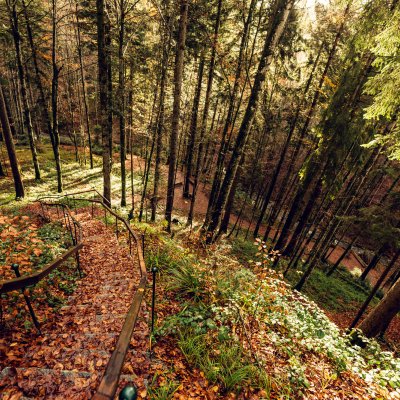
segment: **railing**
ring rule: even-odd
[[[119,226],[121,223],[123,229],[125,226],[128,237],[129,251],[132,256],[132,242],[135,243],[137,259],[141,276],[140,282],[129,309],[123,326],[118,338],[115,348],[110,358],[101,381],[93,398],[95,400],[109,400],[113,399],[117,390],[120,376],[130,341],[131,337],[133,333],[140,308],[145,291],[147,282],[147,273],[143,255],[143,248],[139,237],[132,229],[129,223],[116,212],[107,205],[107,200],[95,189],[88,190],[62,195],[48,196],[38,200],[45,204],[63,204],[61,203],[47,203],[51,200],[60,200],[63,198],[69,198],[72,202],[87,201],[92,203],[92,218],[94,213],[94,203],[99,205],[104,209],[106,224],[107,222],[107,213],[115,217],[116,233],[118,240],[120,236]],[[77,195],[93,194],[93,198],[77,197]],[[97,195],[100,199],[96,200]]]
[[[66,251],[66,252],[40,271],[22,276],[21,277],[18,264],[14,264],[11,266],[17,277],[13,279],[2,281],[0,281],[0,294],[6,293],[17,290],[21,290],[35,326],[39,333],[41,335],[40,325],[35,314],[29,298],[27,294],[24,290],[27,287],[37,284],[57,268],[61,266],[67,259],[74,255],[76,256],[77,266],[80,276],[82,276],[81,272],[79,256],[79,250],[83,247],[81,226],[72,215],[68,206],[64,204],[56,206],[58,214],[60,217],[60,212],[59,208],[61,208],[63,218],[71,236],[73,247]],[[52,204],[41,203],[43,214],[44,212],[44,207],[54,205]],[[48,216],[43,215],[44,218],[48,219]]]

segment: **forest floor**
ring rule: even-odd
[[[139,388],[140,398],[216,399],[223,398],[257,399],[261,398],[282,399],[399,399],[400,393],[390,388],[400,384],[386,371],[397,368],[374,344],[368,345],[368,352],[351,348],[339,331],[314,304],[302,296],[293,295],[290,289],[274,271],[258,269],[252,260],[257,250],[252,242],[237,238],[223,242],[207,251],[198,245],[197,224],[191,229],[184,228],[184,223],[175,227],[176,235],[173,240],[164,233],[161,225],[143,224],[136,226],[146,232],[146,264],[148,268],[156,264],[160,269],[160,281],[157,287],[157,328],[155,334],[156,342],[152,358],[148,352],[148,318],[144,307],[138,336],[134,337],[133,348],[140,349],[135,360],[129,359],[124,371],[126,382],[133,377]],[[59,371],[53,384],[47,374],[44,386],[56,397],[58,385],[72,394],[83,390],[84,396],[71,398],[86,398],[92,392],[103,369],[106,352],[93,352],[90,343],[76,342],[73,336],[49,336],[49,347],[66,342],[66,351],[55,352],[55,364],[45,357],[52,352],[36,354],[34,346],[48,346],[37,338],[27,317],[22,324],[20,316],[12,322],[19,323],[11,342],[3,337],[2,366],[24,365],[21,357],[39,364]],[[56,306],[66,306],[58,320],[51,307],[40,307],[46,328],[60,330],[68,320],[76,328],[86,325],[80,317],[81,308],[100,284],[96,274],[104,270],[104,260],[114,256],[107,250],[99,249],[92,253],[86,253],[83,263],[86,276],[82,281],[68,281],[64,275],[58,278],[71,294],[67,296],[58,289],[49,297]],[[20,203],[13,202],[12,184],[9,179],[0,180],[0,204],[4,205],[17,231],[24,231],[23,227],[32,225],[29,231],[36,232],[35,221],[22,218],[29,203],[42,195],[57,192],[50,151],[44,148],[40,154],[45,180],[39,183],[34,182],[31,175],[29,153],[19,149],[27,190],[27,199]],[[326,310],[326,314],[342,328],[346,327],[363,295],[355,303],[348,313],[343,310],[348,294],[332,293],[344,280],[321,281],[318,273],[306,294],[315,301]],[[101,186],[101,160],[96,158],[95,170],[79,169],[70,152],[63,151],[65,191],[70,192]],[[41,379],[29,371],[7,370],[5,386],[21,391],[20,384],[33,395]],[[91,305],[86,313],[96,317],[106,309],[113,310],[112,295],[109,300]],[[393,346],[398,346],[400,327],[397,319],[387,332]],[[178,220],[184,221],[187,204],[177,190],[175,208],[182,208]],[[99,230],[99,221],[86,227],[95,236],[92,245],[96,246],[96,231],[102,236],[104,227]],[[36,240],[42,239],[35,235],[30,257],[43,258]],[[85,374],[71,376],[62,372],[73,367]],[[119,179],[117,165],[113,186],[118,193]],[[106,325],[94,323],[94,342],[99,342],[97,327]],[[45,290],[39,290],[38,303],[44,305]],[[143,170],[142,161],[135,158],[135,171]],[[42,250],[60,241],[58,235],[52,243],[43,244]],[[127,304],[116,304],[118,315]],[[319,296],[325,288],[333,297]],[[111,338],[103,344],[108,350],[113,343]],[[137,173],[134,186],[139,186],[140,177]],[[120,289],[111,283],[111,293]],[[83,347],[83,362],[78,357]],[[98,244],[111,241],[104,237]],[[203,205],[208,201],[204,191]],[[83,365],[90,367],[89,371],[81,369]],[[117,332],[118,324],[110,323]],[[380,376],[380,370],[389,375]],[[136,204],[141,197],[137,193]],[[44,237],[50,236],[45,229]]]
[[[399,366],[372,342],[363,350],[349,345],[348,341],[315,305],[303,296],[294,293],[275,271],[257,267],[255,261],[244,265],[237,257],[232,246],[225,242],[206,250],[199,246],[197,234],[185,228],[178,228],[173,239],[166,234],[162,226],[143,223],[133,226],[140,231],[146,231],[146,264],[148,268],[158,266],[156,302],[156,326],[151,353],[149,346],[149,304],[151,293],[148,289],[122,373],[120,388],[132,381],[138,386],[139,398],[156,400],[165,399],[316,399],[400,399],[400,393],[390,387],[400,385]],[[0,348],[0,389],[7,400],[24,398],[75,399],[89,399],[93,395],[119,332],[134,289],[138,281],[138,274],[132,267],[136,262],[115,238],[112,221],[106,226],[99,209],[91,219],[91,208],[77,208],[75,216],[82,223],[85,246],[81,253],[82,280],[78,278],[74,263],[67,265],[63,275],[51,276],[48,282],[30,293],[42,325],[43,334],[38,336],[29,321],[21,295],[3,301],[6,306]],[[20,223],[29,225],[29,238],[26,246],[44,250],[46,243],[33,233],[46,225],[37,218],[41,208],[35,204],[2,213],[4,231],[13,232]],[[12,261],[19,261],[27,249],[15,249]],[[52,218],[57,225],[57,215],[54,211]],[[76,278],[72,282],[67,279],[71,274]]]
[[[322,273],[315,279],[310,280],[310,287],[305,289],[306,293],[321,307],[326,310],[327,315],[342,329],[347,329],[367,295],[370,289],[368,282],[373,286],[386,266],[380,263],[369,274],[366,285],[348,285],[349,296],[342,288],[348,280],[357,282],[357,277],[366,266],[354,252],[349,252],[340,264],[351,273],[347,274],[341,273],[338,279],[325,278]],[[174,202],[174,210],[179,213],[179,219],[183,226],[186,222],[186,217],[190,207],[190,199],[183,198],[183,190],[184,174],[179,168],[177,172]],[[198,189],[194,212],[195,218],[201,221],[206,216],[210,187],[205,184],[201,184]],[[400,314],[392,322],[387,331],[385,347],[400,353]],[[328,261],[333,265],[343,253],[344,249],[338,244],[331,252]],[[134,170],[144,171],[144,158],[134,156]],[[244,218],[241,224],[241,232],[254,229],[256,225]],[[158,205],[160,214],[165,206],[164,201],[167,192],[162,192],[160,201]],[[163,165],[161,169],[161,179],[166,182],[168,171],[167,166]],[[336,280],[336,295],[325,294],[321,296],[321,292],[332,292],[332,280]],[[379,301],[376,295],[367,312]],[[236,220],[238,216],[233,212],[231,216],[231,222]],[[270,238],[275,235],[276,229],[271,229]],[[265,231],[265,226],[261,226],[260,231],[261,236]],[[126,161],[126,167],[130,171],[130,160]],[[334,297],[332,301],[326,301],[326,297]],[[362,290],[361,295],[352,292]],[[250,232],[249,243],[253,243]],[[338,306],[333,303],[339,303],[345,306]],[[144,209],[150,206],[147,202]],[[309,244],[310,251],[313,244]],[[254,256],[251,251],[249,257]],[[345,274],[344,280],[340,277]],[[138,194],[137,201],[141,198]],[[145,216],[147,217],[147,210]]]

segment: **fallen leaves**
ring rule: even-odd
[[[0,342],[0,371],[5,367],[15,367],[16,375],[12,380],[7,376],[0,380],[0,391],[7,394],[8,398],[21,394],[26,397],[35,398],[65,398],[88,399],[92,397],[107,364],[121,328],[132,298],[132,293],[140,278],[138,269],[127,252],[126,246],[120,248],[111,229],[106,229],[103,222],[89,218],[90,214],[85,210],[78,216],[83,224],[86,245],[80,254],[81,265],[86,275],[78,284],[76,291],[68,299],[67,305],[56,314],[50,312],[42,325],[43,337],[38,337],[34,332],[30,333],[17,324],[12,327],[12,321],[8,318],[8,328]],[[146,353],[148,338],[147,322],[139,319],[140,335],[134,336],[135,356],[137,363],[132,363],[124,370],[134,379],[135,373],[148,365]],[[36,244],[31,247],[30,254],[36,257],[42,254],[40,245]],[[37,313],[42,321],[43,309],[38,307]],[[139,380],[141,392],[145,389],[144,380]],[[50,284],[46,288],[50,293],[55,291]],[[21,221],[29,221],[25,217]],[[33,301],[33,307],[38,305]],[[32,238],[38,238],[33,234]]]

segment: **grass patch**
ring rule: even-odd
[[[254,260],[258,251],[252,240],[247,240],[238,236],[237,238],[231,239],[230,241],[232,248],[232,255],[237,258],[238,261],[243,265],[250,265],[250,260]]]
[[[332,275],[328,277],[323,270],[316,268],[312,273],[302,291],[306,295],[324,309],[335,311],[344,312],[351,310],[357,310],[365,300],[371,290],[368,284],[361,282],[345,269],[341,268]],[[295,271],[290,271],[287,277],[288,281],[293,285],[299,280],[300,275]],[[379,299],[376,295],[372,301],[372,305],[377,304]]]
[[[203,372],[208,381],[215,383],[219,383],[222,387],[222,394],[231,391],[240,392],[244,386],[265,389],[269,389],[269,380],[264,371],[260,370],[248,360],[241,346],[234,340],[221,341],[208,334],[203,334],[197,335],[191,330],[186,329],[179,332],[179,337],[178,344],[182,352],[190,364],[195,366]]]

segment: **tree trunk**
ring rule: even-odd
[[[288,17],[293,5],[293,0],[277,0],[273,7],[274,12],[271,17],[261,57],[249,100],[241,125],[227,170],[217,199],[215,203],[215,208],[212,214],[211,221],[207,229],[206,243],[213,243],[216,231],[218,231],[221,220],[221,215],[225,207],[228,195],[230,191],[242,154],[244,148],[248,138],[258,102],[259,96],[263,88],[265,79],[265,75],[271,63],[273,52],[280,39],[285,27]]]
[[[356,236],[348,245],[344,250],[341,255],[337,260],[333,266],[328,270],[326,274],[327,276],[331,276],[335,270],[339,267],[340,264],[350,251],[351,251],[352,247],[355,243],[358,238],[358,236]]]
[[[81,39],[78,11],[78,1],[76,4],[75,17],[76,15],[76,27],[77,47],[79,62],[79,67],[82,89],[83,102],[84,108],[85,116],[85,124],[86,132],[88,139],[89,150],[90,168],[93,169],[93,161],[92,142],[90,130],[89,111],[88,102],[86,92],[85,76],[83,66],[83,61]]]
[[[52,116],[52,132],[54,139],[54,145],[53,149],[56,166],[57,178],[57,187],[58,193],[62,193],[63,189],[62,176],[60,155],[59,150],[59,146],[60,142],[58,128],[58,81],[59,77],[60,69],[57,65],[57,48],[56,50],[57,42],[57,9],[56,0],[52,0],[52,85],[51,94]]]
[[[3,136],[7,150],[8,155],[13,176],[16,196],[16,198],[23,198],[25,193],[18,162],[15,149],[6,109],[5,100],[3,93],[2,87],[0,84],[0,119],[2,128]]]
[[[206,230],[210,222],[217,196],[220,189],[223,170],[223,166],[227,149],[227,143],[226,139],[228,136],[228,131],[233,129],[232,123],[233,121],[237,95],[239,88],[240,78],[242,73],[244,52],[247,45],[251,22],[252,22],[254,10],[256,5],[256,0],[251,0],[247,17],[244,27],[238,57],[238,62],[236,68],[234,85],[230,99],[222,136],[220,149],[211,190],[205,219],[202,230]]]
[[[388,244],[384,244],[384,245],[380,247],[378,251],[374,254],[373,258],[364,270],[360,277],[360,280],[364,281],[367,277],[371,270],[375,268],[382,256],[388,248]]]
[[[370,293],[369,295],[361,307],[349,328],[350,329],[354,328],[357,324],[358,322],[361,318],[368,306],[380,287],[391,270],[397,261],[400,255],[400,249],[398,249],[395,254],[394,256],[388,265],[380,276]]]
[[[109,81],[111,68],[110,61],[110,52],[108,34],[109,36],[109,20],[105,8],[105,4],[104,0],[96,0],[97,20],[97,33],[98,55],[98,73],[99,89],[100,111],[100,118],[102,138],[103,170],[103,195],[108,206],[111,206],[111,168],[112,134],[112,116],[110,83]]]
[[[188,0],[180,0],[180,17],[178,37],[176,48],[175,66],[174,73],[174,97],[172,118],[170,142],[169,167],[168,176],[167,198],[165,216],[167,223],[167,231],[171,232],[171,224],[175,186],[175,171],[177,159],[177,145],[179,134],[180,103],[181,99],[182,83],[184,60],[184,54],[186,37],[188,14]]]
[[[120,5],[119,16],[120,18],[119,23],[118,52],[118,97],[119,107],[118,111],[119,117],[120,143],[120,155],[121,177],[121,206],[126,207],[126,168],[125,164],[126,158],[126,153],[125,110],[125,64],[123,51],[125,31],[125,4],[124,0],[120,0],[119,5]]]
[[[208,116],[210,104],[210,100],[213,83],[215,64],[218,40],[219,31],[221,19],[222,0],[218,0],[218,5],[217,14],[214,27],[214,32],[210,62],[204,106],[202,121],[199,138],[199,142],[197,152],[197,162],[196,166],[190,207],[188,215],[187,224],[191,225],[192,223],[197,191],[203,166],[202,167],[203,154],[204,140],[206,132]]]
[[[190,182],[192,174],[193,154],[194,156],[197,128],[197,124],[199,107],[201,92],[203,76],[204,66],[204,51],[203,49],[200,59],[199,63],[197,80],[197,84],[194,96],[191,116],[191,120],[189,130],[189,137],[187,149],[186,164],[186,170],[183,189],[183,197],[189,198],[190,186]]]
[[[165,113],[165,94],[167,86],[169,56],[171,44],[171,36],[173,19],[169,7],[169,0],[165,1],[165,14],[166,18],[165,25],[163,28],[163,54],[161,70],[160,91],[159,107],[158,112],[157,124],[156,147],[154,174],[154,181],[153,194],[151,204],[152,209],[151,216],[151,221],[154,222],[156,218],[161,173],[160,172],[162,148],[163,144],[162,140],[163,136]]]
[[[32,126],[31,114],[28,103],[26,84],[21,52],[21,38],[18,27],[18,15],[15,1],[10,4],[9,0],[7,2],[7,7],[9,12],[13,38],[15,47],[17,67],[21,91],[22,105],[25,129],[27,130],[28,137],[34,168],[36,180],[41,180],[41,175],[37,154],[34,134]]]
[[[363,333],[367,338],[375,337],[387,328],[392,320],[400,310],[400,279],[386,294],[377,306],[372,310],[358,327]]]

